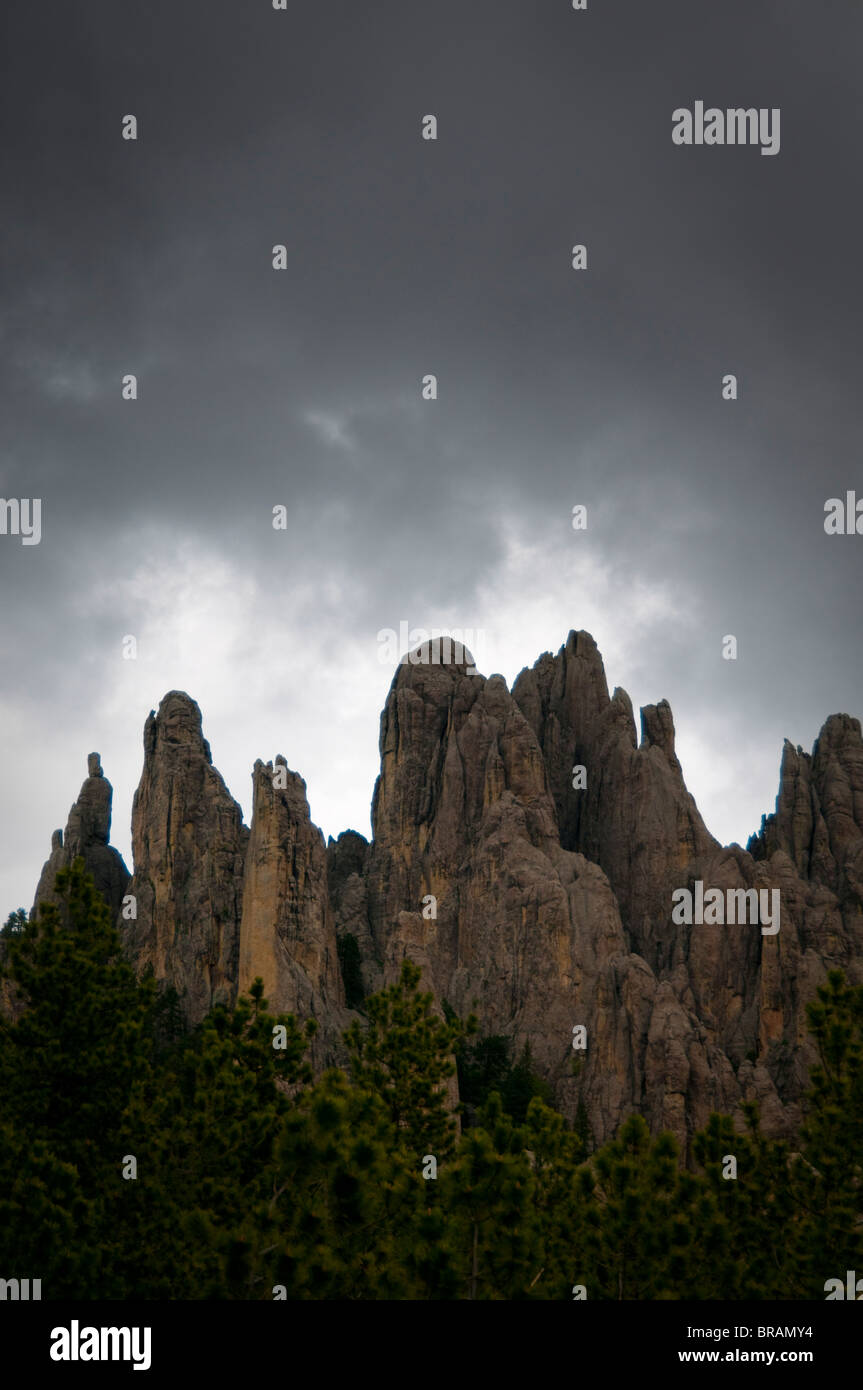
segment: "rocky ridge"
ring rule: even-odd
[[[214,767],[196,703],[181,692],[170,692],[145,723],[143,772],[133,805],[133,877],[108,845],[111,791],[93,754],[88,778],[43,871],[36,899],[50,898],[54,873],[79,852],[117,917],[130,958],[176,988],[191,1022],[262,976],[271,1007],[319,1021],[312,1057],[317,1067],[341,1059],[339,1036],[350,1017],[338,962],[338,938],[355,939],[366,993],[395,978],[406,955],[423,967],[425,986],[461,1013],[477,1012],[482,1030],[525,1042],[570,1119],[583,1102],[596,1141],[605,1140],[632,1110],[642,1111],[654,1129],[670,1128],[683,1144],[714,1108],[738,1113],[742,1101],[757,1100],[770,1133],[793,1133],[812,1055],[805,1040],[805,1005],[832,967],[863,981],[863,742],[859,720],[841,714],[828,718],[810,755],[785,743],[776,808],[746,848],[719,845],[705,827],[676,758],[673,716],[666,701],[642,708],[640,741],[629,696],[619,688],[609,695],[601,657],[589,633],[572,632],[557,655],[546,653],[508,689],[503,677],[469,674],[471,655],[445,665],[436,642],[397,668],[380,721],[381,768],[372,799],[372,841],[350,830],[327,844],[311,820],[303,780],[282,758],[254,764],[251,828]],[[758,926],[679,925],[672,917],[672,893],[700,881],[720,889],[779,889],[782,929],[764,936]],[[587,1048],[573,1051],[573,1029],[586,1028]],[[134,897],[136,917],[119,910],[125,893]]]

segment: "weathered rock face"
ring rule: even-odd
[[[854,917],[863,905],[863,744],[860,721],[845,715],[833,715],[825,722],[811,755],[785,741],[781,766],[780,785],[775,814],[763,818],[761,832],[750,841],[749,849],[760,860],[782,849],[791,859],[800,876],[832,889]]]
[[[647,1023],[644,1089],[637,1102],[654,1124],[670,1128],[685,1142],[688,1124],[702,1124],[713,1108],[731,1109],[744,1096],[735,1074],[742,1061],[757,1054],[760,934],[752,927],[730,928],[681,927],[672,921],[673,891],[700,879],[714,887],[750,885],[755,867],[742,862],[747,856],[723,850],[709,833],[686,786],[676,754],[673,717],[666,701],[641,709],[641,742],[638,746],[630,699],[618,688],[609,700],[601,658],[589,633],[572,633],[557,656],[546,654],[515,681],[513,696],[538,736],[554,794],[562,842],[603,867],[614,892],[631,949],[644,960],[660,981]]]
[[[316,1018],[319,1026],[311,1056],[320,1066],[343,1057],[338,1039],[352,1016],[345,1009],[334,922],[328,896],[326,851],[320,832],[311,824],[303,780],[277,758],[276,769],[258,762],[254,770],[254,812],[251,832],[243,825],[241,812],[212,763],[210,748],[203,736],[200,709],[188,695],[173,690],[147,720],[144,733],[144,769],[133,803],[132,827],[135,873],[131,880],[118,854],[108,847],[111,792],[95,754],[90,757],[90,775],[70,815],[65,837],[55,833],[51,858],[43,871],[37,896],[48,896],[55,872],[80,852],[117,918],[126,950],[141,972],[151,968],[159,982],[176,988],[189,1021],[196,1024],[217,1001],[230,1004],[261,975],[272,1010]]]
[[[132,832],[135,873],[129,890],[136,898],[137,919],[119,922],[127,949],[140,970],[152,965],[156,977],[177,989],[190,1022],[198,1022],[215,1002],[233,1003],[237,990],[244,861],[249,832],[243,825],[241,812],[212,763],[210,749],[202,733],[200,709],[188,695],[174,690],[164,697],[158,711],[147,718],[144,734],[144,770],[133,802]]]
[[[531,670],[524,670],[513,685],[513,697],[534,730],[543,753],[555,801],[563,847],[578,850],[605,870],[616,896],[632,946],[655,970],[670,967],[675,937],[668,924],[671,891],[691,863],[721,848],[708,832],[685,784],[675,752],[675,732],[670,708],[665,701],[641,709],[642,739],[638,747],[630,698],[618,688],[609,701],[601,657],[589,633],[572,633],[556,658],[545,653]],[[586,786],[581,788],[572,770],[583,767]]]
[[[743,1100],[758,1100],[767,1130],[786,1133],[799,1122],[799,1102],[813,1057],[805,1038],[805,1004],[834,965],[858,978],[862,945],[859,901],[863,755],[858,721],[839,716],[827,722],[811,759],[798,760],[796,804],[783,789],[772,844],[752,853],[720,846],[704,825],[676,758],[672,712],[665,701],[642,708],[639,746],[628,696],[620,689],[609,697],[600,655],[588,633],[573,633],[557,656],[545,655],[508,690],[501,678],[468,676],[466,665],[436,665],[434,655],[398,669],[381,723],[381,772],[373,803],[374,839],[364,859],[368,922],[376,954],[389,979],[406,953],[423,965],[428,982],[462,1013],[477,1009],[483,1030],[529,1040],[534,1057],[569,1115],[583,1099],[596,1137],[606,1136],[635,1107],[685,1143],[715,1108],[735,1112]],[[675,922],[673,893],[698,882],[718,890],[780,891],[780,932],[766,936],[752,919],[735,925]],[[577,1080],[571,1077],[570,1031],[575,1022],[587,1025],[589,1045]],[[820,867],[810,881],[804,871],[810,862]]]
[[[338,959],[335,925],[328,895],[326,852],[321,832],[311,823],[304,781],[277,756],[275,765],[256,762],[253,774],[253,816],[245,863],[239,958],[239,990],[247,993],[255,977],[261,976],[271,1012],[292,1012],[303,1019],[315,1017],[320,1027],[312,1045],[312,1060],[322,1065],[336,1061],[338,1036],[349,1023]]]
[[[812,779],[822,817],[826,826],[830,854],[836,866],[835,889],[843,901],[860,908],[863,903],[863,743],[860,720],[844,715],[833,715],[824,725],[814,747],[812,761]],[[816,849],[813,854],[814,876],[821,876],[821,863]]]
[[[812,1058],[804,1008],[831,967],[863,982],[863,740],[859,721],[842,714],[827,719],[811,756],[785,743],[776,809],[746,849],[720,846],[705,827],[677,761],[672,713],[666,701],[642,708],[639,745],[629,698],[621,689],[609,695],[601,659],[590,635],[572,632],[558,655],[545,654],[508,689],[502,677],[474,675],[470,656],[432,642],[398,668],[380,721],[381,771],[373,794],[373,842],[349,830],[325,847],[309,816],[304,781],[281,760],[254,765],[251,833],[212,762],[194,700],[172,691],[146,723],[144,769],[133,808],[134,879],[108,844],[111,792],[95,756],[63,837],[58,831],[38,892],[47,896],[55,871],[81,852],[113,909],[127,892],[136,895],[137,919],[119,921],[135,963],[177,988],[193,1021],[261,976],[272,1008],[320,1023],[311,1058],[318,1066],[344,1060],[338,1038],[349,1020],[338,961],[337,937],[355,937],[367,994],[394,980],[406,955],[423,968],[424,985],[462,1014],[477,1012],[482,1030],[526,1042],[570,1119],[583,1101],[596,1140],[604,1140],[633,1109],[686,1142],[714,1109],[735,1113],[743,1100],[758,1100],[767,1132],[794,1131]],[[764,935],[759,921],[688,923],[674,913],[675,893],[699,884],[726,894],[749,890],[780,895],[780,931]],[[587,1050],[573,1050],[573,1029],[587,1029]]]
[[[518,1046],[529,1039],[537,1065],[555,1084],[561,1105],[572,1118],[582,1098],[597,1138],[603,1138],[640,1102],[645,1039],[657,983],[647,964],[629,953],[615,900],[603,871],[580,855],[561,849],[554,806],[539,744],[501,677],[468,676],[466,664],[430,664],[402,665],[392,686],[381,723],[382,768],[373,803],[374,836],[366,866],[370,929],[389,980],[407,954],[423,967],[426,981],[461,1014],[477,1011],[484,1031],[510,1034]],[[588,1051],[573,1052],[573,1028],[587,1027]]]
[[[760,1041],[774,1065],[780,1091],[797,1095],[813,1057],[811,1045],[804,1041],[806,1004],[830,969],[843,969],[851,983],[863,983],[863,748],[860,721],[845,715],[833,715],[824,723],[811,755],[785,741],[775,813],[762,819],[761,831],[750,840],[748,848],[769,881],[781,889],[782,919],[778,950],[767,953],[762,965],[762,997]]]
[[[363,989],[366,995],[376,992],[383,984],[383,966],[376,954],[376,948],[370,929],[365,868],[369,850],[369,842],[357,832],[350,830],[340,833],[337,840],[330,838],[327,847],[327,871],[329,896],[339,937],[350,935],[355,939],[360,952]]]
[[[109,846],[112,800],[112,786],[103,774],[99,754],[91,752],[88,756],[88,776],[82,786],[77,800],[71,807],[65,832],[57,830],[53,833],[50,857],[43,867],[34,901],[34,910],[41,901],[57,902],[54,885],[57,872],[69,866],[76,857],[82,857],[87,871],[93,875],[97,889],[102,893],[114,916],[118,912],[129,881],[129,872],[120,854]]]
[[[617,690],[609,702],[600,660],[589,634],[573,633],[555,658],[547,654],[517,679],[512,693],[538,735],[554,789],[562,840],[602,865],[615,892],[631,946],[657,973],[667,1018],[663,1026],[674,1047],[647,1071],[664,1092],[661,1108],[646,1092],[641,1105],[656,1123],[661,1119],[682,1138],[715,1108],[734,1109],[741,1099],[758,1099],[766,1128],[781,1132],[794,1128],[813,1055],[805,1036],[805,1005],[830,968],[839,966],[857,979],[863,927],[856,890],[860,870],[863,757],[859,721],[836,715],[825,725],[812,758],[786,744],[776,816],[769,818],[747,853],[736,846],[724,849],[710,836],[686,787],[674,748],[674,725],[667,702],[641,709],[642,743],[637,747],[628,696]],[[778,935],[762,935],[758,925],[674,924],[671,895],[678,888],[693,888],[698,879],[711,888],[779,890],[782,920]],[[568,778],[576,764],[585,768],[586,788],[575,790]],[[656,1017],[651,1020],[648,1054],[659,1036]],[[690,1013],[689,1030],[671,999]],[[831,824],[822,812],[822,795],[829,801]]]

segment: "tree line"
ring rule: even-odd
[[[584,1115],[569,1127],[524,1053],[514,1062],[503,1040],[476,1038],[476,1021],[437,1011],[415,965],[405,962],[399,982],[362,1001],[363,1016],[343,1035],[349,1066],[314,1077],[304,1055],[315,1025],[270,1013],[260,980],[233,1008],[218,1006],[196,1028],[187,1030],[176,994],[134,974],[101,896],[79,861],[57,875],[58,906],[43,904],[30,922],[19,913],[0,943],[3,987],[18,1003],[0,1027],[0,1276],[42,1279],[43,1298],[98,1299],[824,1299],[826,1281],[863,1268],[863,991],[833,971],[807,1011],[817,1052],[802,1129],[793,1145],[762,1134],[755,1106],[745,1106],[746,1132],[718,1113],[693,1139],[691,1165],[684,1166],[672,1135],[652,1136],[640,1115],[629,1116],[614,1138],[594,1150]],[[464,1124],[456,1124],[449,1095],[458,1064]]]

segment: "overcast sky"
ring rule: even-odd
[[[593,0],[579,13],[565,0],[291,0],[283,13],[266,0],[7,0],[2,16],[2,362],[0,495],[42,499],[41,544],[0,534],[0,914],[31,903],[40,868],[97,749],[115,789],[113,841],[129,860],[131,799],[141,771],[143,720],[169,688],[186,689],[201,705],[215,763],[249,817],[252,762],[282,753],[307,782],[313,819],[330,835],[350,826],[368,834],[380,713],[394,669],[378,660],[381,628],[479,628],[478,666],[512,679],[576,627],[591,630],[603,653],[610,687],[623,685],[637,705],[670,699],[686,781],[716,836],[744,842],[774,803],[783,737],[809,747],[830,712],[863,713],[859,612],[863,537],[824,534],[824,501],[863,486],[860,458],[860,58],[863,18],[858,5],[797,0]],[[671,112],[698,102],[781,110],[781,149],[674,145]],[[123,374],[138,375],[139,400],[121,400]],[[722,400],[724,374],[738,375],[739,400]],[[572,531],[573,505],[588,506],[588,530]],[[588,269],[571,269],[573,244],[588,246]],[[737,635],[739,660],[722,660],[724,635]],[[438,400],[421,399],[425,374],[438,376]],[[275,243],[288,246],[287,270],[271,268]],[[426,114],[438,117],[438,140],[420,138]],[[125,114],[140,123],[136,142],[121,138]],[[123,636],[137,637],[137,660],[123,660]],[[287,506],[287,530],[272,527],[275,505]]]

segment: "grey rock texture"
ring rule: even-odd
[[[327,846],[327,871],[329,896],[339,937],[351,934],[357,942],[362,961],[361,970],[365,995],[376,992],[383,985],[383,962],[378,957],[370,926],[368,910],[368,894],[365,871],[369,850],[369,842],[357,832],[349,830],[339,834],[337,841],[331,837]]]
[[[826,722],[810,755],[785,743],[776,808],[746,847],[721,845],[710,835],[683,778],[667,701],[643,707],[639,742],[629,696],[618,688],[610,696],[600,655],[590,634],[572,632],[558,654],[546,653],[509,688],[501,676],[469,675],[470,656],[451,661],[434,641],[397,668],[380,721],[380,771],[372,802],[373,839],[348,831],[326,845],[310,818],[304,781],[282,759],[254,765],[251,832],[212,762],[195,702],[172,691],[146,723],[144,768],[133,809],[134,879],[108,845],[111,791],[96,761],[45,868],[39,892],[77,845],[115,910],[125,890],[136,897],[137,919],[119,920],[130,957],[178,989],[192,1022],[262,976],[271,1009],[318,1019],[314,1064],[344,1060],[338,1037],[349,1020],[336,950],[340,935],[356,938],[366,993],[393,981],[407,955],[423,968],[424,985],[462,1014],[477,1012],[482,1030],[530,1043],[533,1057],[570,1119],[583,1102],[596,1140],[603,1141],[632,1110],[674,1133],[684,1147],[714,1109],[740,1114],[741,1102],[757,1099],[768,1132],[793,1133],[811,1059],[804,1008],[831,967],[863,982],[863,742],[859,720],[834,714]],[[758,922],[718,925],[674,921],[674,893],[702,881],[706,889],[779,891],[780,932],[763,935]],[[586,1028],[587,1049],[573,1050],[573,1029]]]
[[[617,688],[609,701],[601,657],[589,633],[570,633],[566,644],[555,657],[545,653],[531,670],[522,671],[513,688],[513,697],[537,736],[549,774],[564,848],[577,849],[605,870],[619,903],[623,920],[633,947],[655,968],[668,968],[673,953],[674,935],[667,921],[671,890],[679,881],[680,869],[719,850],[685,785],[676,753],[672,713],[666,701],[641,710],[642,739],[639,747],[629,695]],[[584,790],[574,790],[571,773],[574,766],[584,766],[588,783]]]
[[[554,791],[562,841],[602,866],[616,895],[630,948],[649,964],[661,984],[648,1033],[646,1078],[639,1106],[654,1124],[664,1123],[684,1141],[715,1107],[734,1111],[742,1100],[758,1099],[766,1128],[789,1133],[799,1121],[799,1102],[813,1057],[805,1036],[805,1005],[830,968],[841,966],[853,980],[862,978],[863,928],[859,902],[863,753],[858,720],[834,715],[824,726],[811,758],[785,745],[777,810],[744,852],[739,846],[722,848],[708,832],[686,787],[675,752],[673,719],[666,701],[641,709],[642,742],[637,747],[629,698],[620,690],[608,701],[600,657],[588,633],[572,633],[557,656],[546,655],[514,682],[513,695],[538,735]],[[763,936],[757,926],[676,925],[672,919],[672,893],[697,881],[722,890],[754,887],[780,891],[781,927],[777,936]],[[574,791],[568,775],[577,763],[586,768],[587,788]],[[830,805],[830,825],[822,812],[822,795]]]
[[[615,899],[603,870],[581,855],[561,848],[553,799],[539,743],[501,677],[467,676],[465,665],[405,665],[398,668],[381,721],[381,772],[373,799],[373,840],[366,864],[369,922],[377,953],[394,972],[405,953],[422,965],[427,982],[461,1014],[477,1011],[484,1031],[512,1035],[517,1047],[529,1040],[538,1067],[555,1085],[562,1108],[573,1118],[580,1098],[586,1103],[596,1137],[603,1138],[639,1103],[642,1073],[642,1043],[656,982],[647,964],[629,952]],[[580,1024],[587,1028],[587,1050],[573,1052],[573,1028]],[[427,895],[436,898],[436,917],[422,916]]]
[[[801,878],[819,883],[838,894],[852,919],[863,905],[863,741],[860,720],[839,713],[827,719],[810,755],[786,741],[782,756],[779,793],[774,814],[763,818],[761,830],[748,845],[755,857],[764,858],[781,849],[790,857]]]
[[[171,691],[146,721],[144,733],[144,769],[133,801],[132,822],[134,873],[130,891],[136,898],[137,919],[119,922],[128,952],[141,970],[151,966],[157,978],[177,989],[189,1020],[197,1023],[215,1002],[233,1003],[237,990],[244,863],[249,832],[243,825],[241,812],[212,763],[210,748],[202,734],[201,713],[196,703],[183,692]]]
[[[34,898],[34,911],[40,902],[57,902],[54,886],[57,871],[67,867],[79,856],[83,858],[87,871],[93,875],[96,884],[114,915],[118,912],[129,881],[129,872],[120,854],[109,845],[112,803],[112,785],[104,776],[98,752],[88,754],[88,775],[81,788],[78,798],[70,810],[65,832],[58,830],[53,831],[50,857],[44,864]]]
[[[271,1012],[291,1012],[303,1019],[314,1018],[320,1027],[312,1045],[312,1060],[319,1065],[334,1064],[339,1056],[338,1039],[351,1020],[344,1007],[344,992],[338,959],[335,926],[328,891],[326,850],[321,832],[311,824],[304,780],[288,769],[284,758],[277,757],[275,764],[256,761],[253,774],[253,816],[245,863],[240,934],[238,988],[246,994],[256,976],[262,979]]]

